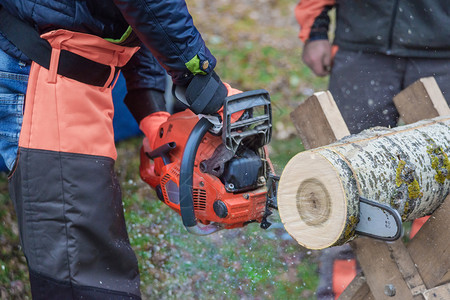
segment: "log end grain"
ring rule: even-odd
[[[301,245],[310,249],[321,249],[336,245],[342,238],[347,227],[347,199],[341,178],[330,162],[320,154],[308,151],[300,153],[291,159],[285,168],[281,176],[278,191],[278,201],[280,217],[288,233]]]

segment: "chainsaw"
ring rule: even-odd
[[[140,168],[141,178],[155,190],[158,197],[162,202],[181,215],[183,223],[188,232],[199,235],[207,235],[222,229],[238,228],[254,222],[260,223],[261,228],[267,229],[271,224],[267,218],[272,214],[271,210],[277,208],[276,199],[276,191],[279,178],[274,171],[268,155],[267,146],[271,139],[272,127],[272,120],[270,96],[266,90],[255,90],[241,93],[227,97],[224,103],[222,115],[212,116],[196,115],[188,109],[171,115],[166,122],[161,125],[152,150],[145,139],[140,154],[141,163]]]
[[[145,139],[140,154],[141,163],[140,168],[141,178],[153,188],[160,200],[181,215],[183,223],[188,232],[199,235],[207,235],[223,229],[238,228],[257,221],[263,229],[269,228],[271,224],[267,219],[277,207],[276,195],[279,176],[276,176],[268,155],[267,146],[271,139],[272,125],[271,103],[268,92],[264,90],[255,90],[230,96],[225,99],[222,116],[208,116],[196,115],[188,109],[171,115],[167,121],[160,126],[158,135],[154,144],[155,149],[151,149]],[[360,197],[360,213],[356,231],[360,235],[391,242],[401,237],[403,230],[400,216],[396,210],[388,206]]]

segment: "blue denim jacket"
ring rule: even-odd
[[[7,168],[11,170],[15,161],[17,153],[19,136],[23,117],[24,100],[25,96],[30,68],[30,64],[16,59],[8,55],[0,50],[0,156],[4,161]]]

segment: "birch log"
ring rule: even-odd
[[[356,135],[349,136],[331,145],[299,153],[289,161],[282,173],[278,189],[278,202],[280,217],[287,231],[302,246],[312,249],[320,249],[343,244],[355,238],[355,228],[359,220],[359,196],[397,208],[404,222],[430,214],[438,207],[448,194],[450,189],[450,163],[448,157],[450,150],[450,115],[391,129],[379,127],[366,130]]]

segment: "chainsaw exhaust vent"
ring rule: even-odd
[[[194,209],[198,211],[205,211],[206,209],[206,199],[207,199],[206,195],[206,191],[202,189],[193,189],[193,195]]]
[[[177,177],[179,177],[180,171],[178,167],[173,167],[170,171],[172,174],[173,175]]]

